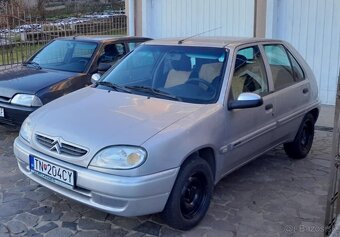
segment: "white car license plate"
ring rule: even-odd
[[[41,177],[59,185],[69,188],[74,186],[75,172],[76,171],[70,170],[65,168],[35,157],[31,155],[29,156],[30,164],[30,170]]]
[[[4,112],[4,108],[1,108],[0,106],[0,117],[4,117],[5,116]]]

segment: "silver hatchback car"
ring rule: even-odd
[[[305,158],[313,145],[314,125],[319,113],[319,103],[316,81],[310,68],[294,48],[286,42],[276,40],[250,39],[203,38],[167,39],[146,42],[126,57],[91,86],[67,95],[44,106],[29,116],[22,125],[19,137],[15,140],[14,150],[20,170],[31,179],[62,195],[106,212],[123,216],[134,216],[160,212],[169,225],[178,229],[187,230],[197,225],[207,213],[215,184],[226,175],[269,150],[283,143],[288,156],[295,159]]]

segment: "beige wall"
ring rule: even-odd
[[[255,17],[254,32],[254,36],[256,37],[260,37],[264,38],[266,34],[266,12],[267,0],[255,0]]]
[[[142,36],[142,0],[135,0],[135,32],[136,36]]]
[[[127,1],[125,1],[125,5],[126,13],[127,17],[129,14],[129,10],[128,12],[129,7],[128,9],[129,5],[129,2]]]
[[[129,14],[130,16],[129,7],[129,1],[127,0],[125,2],[125,14],[127,17],[127,27],[128,27],[127,31],[129,35],[129,26],[130,28],[129,24],[130,26],[129,19]]]
[[[134,35],[137,36],[142,36],[142,0],[135,0],[133,1],[135,5],[134,8],[135,11],[134,16],[134,21],[135,31]],[[129,16],[130,15],[129,10],[129,2],[131,1],[126,0],[125,3],[125,10],[127,17],[128,21],[130,19]],[[129,23],[128,24],[129,26]]]

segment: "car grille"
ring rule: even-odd
[[[66,143],[57,138],[53,138],[45,136],[46,135],[36,134],[36,139],[39,144],[53,152],[60,154],[65,155],[76,157],[84,156],[87,152],[87,150],[83,148],[81,148],[77,146]]]

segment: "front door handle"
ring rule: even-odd
[[[265,110],[269,110],[273,108],[273,104],[269,104],[265,105]]]
[[[303,90],[303,94],[305,94],[309,92],[309,89],[308,88],[304,88]]]

